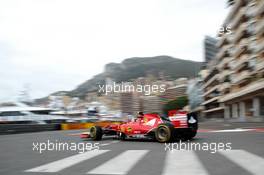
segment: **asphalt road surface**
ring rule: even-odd
[[[182,175],[248,175],[253,174],[260,175],[264,175],[264,124],[259,123],[249,124],[230,124],[210,123],[201,125],[201,129],[195,139],[190,142],[178,142],[166,144],[162,144],[147,140],[138,140],[120,141],[114,138],[108,137],[99,142],[95,142],[88,140],[83,141],[79,137],[80,131],[76,130],[68,131],[56,131],[33,133],[9,135],[0,135],[0,174],[7,175],[48,175],[59,175],[112,174],[121,175],[125,174],[132,175],[173,175],[177,174]],[[59,143],[65,144],[65,149],[71,147],[71,150],[63,150],[59,147]],[[47,143],[53,144],[48,151]],[[88,146],[84,148],[89,151],[83,153],[84,147],[83,145]]]

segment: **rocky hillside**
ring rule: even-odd
[[[105,66],[104,72],[97,75],[81,84],[75,89],[69,92],[69,96],[76,96],[80,97],[84,96],[87,92],[91,91],[97,88],[99,84],[104,83],[105,77],[111,77],[115,82],[128,81],[140,77],[144,76],[147,74],[152,74],[157,77],[161,71],[167,78],[174,79],[182,77],[193,77],[197,74],[201,67],[203,63],[192,61],[179,59],[168,56],[157,56],[155,57],[138,57],[130,58],[126,59],[120,63],[110,63]]]

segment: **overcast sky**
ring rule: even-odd
[[[0,0],[0,101],[15,100],[25,85],[31,88],[30,94],[33,99],[45,96],[52,92],[60,90],[70,90],[94,75],[103,71],[104,65],[110,62],[121,62],[124,58],[145,56],[168,55],[179,58],[199,61],[203,61],[203,49],[202,42],[205,35],[215,36],[223,21],[228,11],[225,4],[226,0]]]

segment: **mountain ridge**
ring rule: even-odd
[[[188,78],[196,76],[202,65],[202,62],[198,62],[189,60],[185,60],[164,55],[159,56],[149,57],[134,57],[125,59],[120,63],[116,63],[112,62],[105,65],[104,72],[96,75],[92,78],[86,81],[78,86],[74,90],[70,91],[70,96],[81,96],[84,94],[79,91],[84,91],[88,92],[96,89],[98,84],[104,83],[105,78],[108,77],[112,78],[116,82],[129,81],[136,78],[140,77],[144,77],[147,73],[151,72],[155,76],[159,76],[157,75],[161,72],[173,79],[184,77],[188,77]]]
[[[159,55],[161,56],[147,57],[135,57],[124,59],[122,62],[118,63],[111,62],[105,65],[104,72],[100,73],[85,81],[74,89],[67,92],[68,96],[84,98],[87,92],[93,91],[97,89],[99,84],[103,84],[106,78],[108,77],[114,80],[115,82],[130,81],[139,77],[143,77],[150,73],[154,76],[158,76],[161,71],[165,76],[171,78],[169,79],[174,79],[184,77],[190,78],[195,77],[201,68],[204,62],[199,62],[195,61],[180,59],[165,55]]]

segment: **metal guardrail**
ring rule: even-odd
[[[30,132],[50,131],[56,130],[60,130],[61,128],[60,124],[0,124],[0,135],[7,134],[25,133]]]
[[[69,123],[61,124],[61,130],[67,130],[82,129],[87,129],[95,125],[103,127],[105,127],[111,124],[119,124],[123,122],[117,121],[98,121],[100,122],[95,122],[79,123]]]
[[[0,124],[0,135],[11,134],[23,133],[36,132],[46,131],[63,130],[83,129],[87,129],[95,125],[97,125],[103,127],[104,127],[110,124],[118,124],[123,122],[117,121],[99,121],[101,122],[97,122],[77,123],[72,123],[52,124]]]

